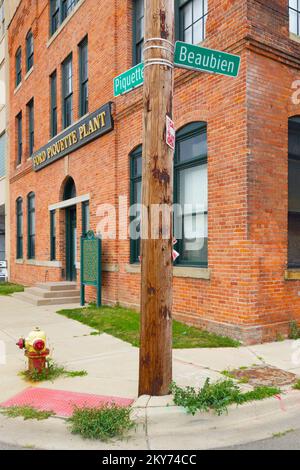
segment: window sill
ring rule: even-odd
[[[284,279],[287,281],[295,281],[300,280],[300,268],[290,268],[286,270],[284,274]]]
[[[16,94],[18,92],[22,85],[22,80],[16,88],[15,87],[14,94]]]
[[[180,266],[175,266],[173,269],[173,276],[180,278],[186,278],[199,279],[210,280],[211,274],[210,269],[206,268],[188,267]],[[125,272],[132,274],[141,274],[141,264],[128,264],[125,268]]]
[[[76,13],[85,1],[86,0],[80,0],[74,8],[72,12],[68,15],[56,31],[47,42],[46,47],[49,48],[51,44],[52,44],[62,31]]]
[[[190,278],[199,279],[210,280],[211,273],[210,269],[207,268],[195,267],[175,266],[173,269],[173,273],[174,277]]]
[[[290,32],[289,36],[291,40],[292,40],[296,42],[300,43],[300,36],[299,36],[294,33]]]
[[[43,267],[56,268],[60,268],[62,267],[62,263],[58,261],[45,261],[33,260],[16,259],[16,264],[19,264],[32,266]]]
[[[34,71],[34,67],[31,67],[31,68],[26,74],[24,78],[25,81],[28,79],[33,72]]]

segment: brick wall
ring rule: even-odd
[[[208,143],[209,214],[209,234],[208,255],[210,280],[174,277],[174,314],[184,321],[251,342],[275,339],[277,334],[287,334],[289,321],[300,317],[299,281],[290,282],[283,280],[287,264],[287,125],[289,116],[300,113],[300,108],[291,104],[291,82],[297,78],[300,62],[299,45],[290,39],[288,31],[287,0],[278,0],[267,4],[258,0],[209,0],[206,46],[241,54],[242,64],[238,79],[179,70],[175,74],[175,93],[174,116],[177,129],[193,121],[207,121]],[[73,51],[74,83],[74,120],[78,119],[78,55],[77,46],[87,33],[89,38],[89,87],[91,112],[110,100],[114,101],[115,130],[35,174],[32,170],[26,142],[22,165],[17,170],[15,145],[11,148],[10,164],[12,223],[11,277],[13,281],[32,284],[38,281],[63,279],[61,268],[16,264],[15,234],[16,230],[14,209],[17,197],[23,196],[25,212],[26,195],[33,190],[36,194],[37,247],[36,260],[50,261],[50,235],[48,206],[61,200],[63,184],[67,176],[72,176],[76,184],[77,195],[90,194],[91,228],[95,230],[98,222],[96,214],[97,206],[102,203],[118,204],[118,196],[129,195],[129,154],[142,140],[142,88],[115,100],[112,95],[112,79],[132,66],[132,9],[130,0],[85,0],[58,36],[49,44],[49,20],[48,1],[22,0],[9,29],[10,75],[14,77],[14,54],[21,43],[23,50],[23,82],[16,93],[13,79],[10,86],[10,128],[12,137],[16,143],[15,116],[22,110],[25,119],[27,102],[35,96],[35,149],[41,148],[49,139],[49,77],[56,67],[58,86],[58,123],[61,131],[61,62]],[[107,240],[103,244],[105,266],[103,293],[105,302],[139,307],[140,274],[129,272],[129,240]],[[25,57],[25,37],[31,27],[35,33],[35,61],[33,73],[24,81]],[[58,259],[64,267],[65,253],[64,230],[64,212],[59,212],[57,244]],[[78,205],[78,232],[81,232],[81,209]],[[24,217],[24,252],[26,256],[26,217]],[[89,297],[93,299],[94,291],[89,290]]]

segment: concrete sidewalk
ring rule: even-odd
[[[213,448],[241,444],[253,440],[269,438],[273,433],[300,426],[300,392],[291,391],[284,396],[282,402],[275,398],[258,403],[245,405],[239,408],[232,407],[228,416],[217,417],[210,414],[198,414],[194,417],[189,416],[180,408],[173,406],[171,397],[158,398],[142,397],[135,404],[135,412],[139,425],[128,440],[107,444],[84,441],[79,437],[71,436],[64,420],[53,418],[43,422],[25,422],[21,419],[10,419],[0,416],[0,441],[11,444],[41,448],[60,449],[92,448],[145,449],[180,449]],[[138,349],[109,335],[91,336],[92,329],[75,321],[67,319],[55,313],[60,307],[51,306],[43,307],[34,307],[11,297],[0,297],[0,341],[4,342],[6,351],[6,363],[0,366],[1,385],[0,390],[0,403],[25,389],[27,385],[18,375],[19,371],[25,369],[25,360],[22,352],[14,345],[20,336],[25,335],[35,326],[44,329],[48,336],[53,359],[71,370],[86,370],[89,374],[85,377],[59,379],[54,382],[43,382],[42,388],[71,391],[136,399],[138,386]],[[300,342],[286,341],[249,347],[233,348],[174,350],[174,381],[181,386],[189,385],[199,387],[203,385],[207,377],[214,381],[225,377],[219,373],[225,369],[229,369],[256,364],[269,364],[300,375]]]

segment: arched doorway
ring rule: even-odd
[[[66,237],[66,281],[76,281],[77,273],[76,269],[77,257],[77,220],[76,205],[70,205],[65,210],[65,215],[66,231],[65,229]],[[71,200],[76,198],[76,187],[73,178],[68,177],[65,183],[63,193],[63,201]]]

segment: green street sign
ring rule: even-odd
[[[114,96],[116,97],[123,94],[127,93],[140,86],[144,84],[144,63],[141,63],[127,71],[123,73],[114,79]]]
[[[241,60],[240,56],[235,55],[219,51],[177,41],[175,47],[174,63],[178,67],[185,68],[224,75],[232,77],[238,77]]]

